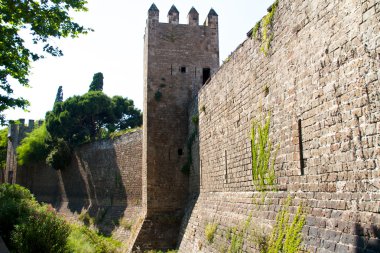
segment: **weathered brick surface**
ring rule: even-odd
[[[34,128],[29,123],[29,127],[23,127],[11,125],[10,130],[11,135],[8,144],[8,153],[6,175],[12,171],[13,179],[8,183],[17,183],[29,188],[39,201],[50,203],[60,212],[68,217],[76,217],[85,209],[94,217],[102,212],[101,230],[106,233],[111,233],[120,218],[128,218],[133,224],[141,216],[142,194],[142,131],[140,130],[120,136],[114,139],[102,140],[80,146],[74,150],[72,161],[68,167],[58,172],[42,163],[26,165],[22,167],[18,166],[16,160],[15,149],[27,132]],[[118,237],[124,240],[130,237],[130,232],[119,228],[117,233]],[[6,179],[11,179],[8,175]]]
[[[219,63],[217,15],[210,14],[205,25],[198,25],[197,16],[193,11],[194,17],[189,17],[190,24],[178,24],[178,13],[169,12],[169,23],[159,23],[159,12],[153,5],[148,12],[147,24],[145,34],[144,69],[144,120],[143,155],[143,202],[147,215],[135,244],[135,250],[160,249],[167,249],[176,247],[180,224],[183,215],[188,193],[188,177],[181,172],[181,168],[187,161],[186,145],[188,132],[188,106],[203,82],[203,69],[208,68],[212,74],[217,70]]]
[[[239,47],[213,77],[210,83],[199,91],[198,108],[206,108],[200,115],[199,133],[200,177],[200,193],[183,232],[180,252],[219,252],[228,242],[222,235],[225,228],[244,223],[251,211],[256,225],[270,227],[273,223],[280,201],[290,194],[295,198],[295,205],[301,201],[308,207],[307,222],[303,230],[305,247],[312,252],[379,252],[380,196],[380,126],[380,91],[379,87],[380,49],[380,10],[378,1],[296,1],[280,0],[278,9],[274,17],[273,40],[267,58],[259,51],[260,45],[258,41],[249,38]],[[280,145],[275,167],[278,184],[284,192],[268,193],[263,205],[252,204],[252,198],[260,199],[252,185],[250,128],[252,120],[262,118],[271,112],[271,124],[270,135],[275,145]],[[206,243],[204,232],[205,225],[210,222],[219,223],[215,243]],[[303,144],[304,174],[301,176],[297,121],[301,119]],[[246,245],[246,251],[251,252],[254,246],[251,242]],[[265,87],[269,87],[269,94],[265,95]]]

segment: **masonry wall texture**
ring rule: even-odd
[[[67,168],[57,171],[47,166],[42,162],[38,164],[30,164],[23,166],[17,166],[15,149],[25,134],[33,129],[34,125],[31,120],[26,128],[23,123],[19,125],[11,125],[8,146],[8,153],[6,175],[9,183],[17,183],[29,188],[39,201],[50,203],[60,212],[69,217],[77,217],[81,212],[86,211],[93,217],[101,217],[101,221],[97,218],[102,231],[107,234],[115,230],[119,220],[124,218],[129,219],[132,224],[141,216],[142,194],[142,181],[141,177],[142,157],[142,131],[138,130],[115,138],[82,145],[74,150],[72,161]],[[130,231],[118,231],[119,239],[126,240],[131,236]]]
[[[267,57],[259,50],[261,43],[255,39],[249,38],[241,44],[229,59],[199,92],[198,105],[200,118],[199,129],[200,177],[197,173],[191,174],[200,179],[200,194],[194,205],[189,207],[188,218],[183,224],[180,246],[180,252],[225,252],[231,242],[226,239],[227,229],[236,226],[241,228],[252,213],[252,226],[269,232],[280,206],[289,194],[294,198],[293,207],[303,202],[306,207],[307,219],[303,231],[305,248],[312,252],[379,252],[380,248],[380,96],[380,1],[342,1],[280,0],[273,21],[273,40]],[[271,117],[270,135],[275,145],[279,145],[275,168],[280,192],[257,193],[252,185],[250,130],[252,121],[263,119],[270,111]],[[206,242],[205,228],[210,222],[218,225],[213,243]],[[304,172],[301,176],[298,121],[301,120]],[[250,240],[246,240],[243,249],[247,252],[255,252],[255,246]],[[269,94],[265,93],[265,87],[269,87]],[[192,178],[190,182],[198,182]]]
[[[146,211],[146,217],[135,244],[135,249],[147,250],[152,249],[171,249],[176,246],[181,221],[186,203],[188,190],[188,176],[181,172],[181,168],[187,162],[187,153],[186,146],[188,131],[188,108],[192,99],[197,93],[207,75],[215,72],[219,66],[218,21],[217,14],[211,10],[204,25],[199,25],[198,14],[194,8],[188,14],[188,24],[178,24],[179,12],[173,5],[168,14],[168,23],[159,23],[159,9],[153,4],[149,10],[145,35],[144,68],[145,77],[144,82],[144,115],[143,160],[143,204]]]

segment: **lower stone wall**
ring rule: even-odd
[[[57,210],[68,218],[77,219],[81,213],[88,213],[102,232],[106,234],[114,233],[119,239],[128,240],[141,215],[142,205],[142,180],[141,176],[142,170],[142,131],[138,130],[112,139],[98,141],[93,143],[85,144],[75,149],[71,163],[67,168],[57,171],[47,166],[43,163],[30,165],[13,169],[17,173],[13,181],[26,187],[35,195],[37,200],[52,204]],[[123,225],[127,225],[128,229],[123,229]]]
[[[211,192],[207,193],[201,193],[190,216],[179,250],[181,252],[230,252],[231,242],[230,232],[237,228],[238,233],[247,226],[246,232],[242,237],[243,243],[241,248],[242,252],[259,252],[255,239],[259,238],[258,234],[263,233],[270,236],[278,212],[284,205],[289,194],[293,200],[289,210],[292,218],[301,202],[306,216],[306,223],[302,230],[304,248],[311,252],[379,252],[380,246],[379,233],[380,215],[362,211],[345,210],[345,206],[352,205],[355,201],[362,208],[379,208],[379,203],[371,200],[371,194],[358,198],[355,193],[339,194],[313,193],[298,193],[276,192],[267,193],[237,192]],[[218,224],[212,243],[207,240],[205,231],[207,224]]]

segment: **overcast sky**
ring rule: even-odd
[[[5,112],[7,119],[43,119],[46,112],[52,109],[58,86],[62,85],[64,99],[74,95],[81,95],[87,92],[94,73],[102,72],[104,76],[104,91],[108,96],[119,95],[133,99],[137,107],[142,109],[143,89],[143,41],[144,31],[147,15],[147,11],[154,1],[140,0],[136,1],[116,0],[89,0],[89,11],[84,13],[73,13],[74,20],[82,25],[93,28],[95,31],[76,39],[65,39],[55,40],[55,44],[62,49],[64,56],[56,58],[51,56],[33,63],[29,78],[31,88],[20,87],[17,83],[13,83],[15,96],[22,96],[31,102],[28,113],[21,110],[9,110]],[[180,13],[180,23],[186,23],[187,15],[192,6],[199,12],[200,25],[205,19],[211,7],[215,9],[219,17],[219,31],[220,59],[221,63],[241,43],[246,39],[246,34],[254,25],[260,19],[266,14],[266,9],[274,0],[236,0],[232,1],[222,0],[156,0],[155,3],[160,11],[160,22],[167,22],[167,14],[172,4],[174,3]]]

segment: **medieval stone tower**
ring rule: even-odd
[[[215,11],[211,9],[203,25],[199,25],[199,13],[193,8],[189,11],[187,24],[179,24],[179,13],[174,4],[168,12],[168,23],[159,23],[159,10],[153,3],[149,10],[145,34],[144,61],[144,115],[143,144],[143,206],[146,212],[146,216],[139,234],[136,240],[135,246],[144,249],[158,248],[162,249],[175,247],[187,197],[188,187],[188,176],[181,172],[181,167],[186,163],[186,144],[188,132],[188,106],[202,86],[219,67],[218,21],[218,17]]]

